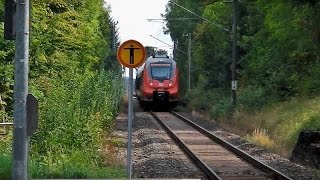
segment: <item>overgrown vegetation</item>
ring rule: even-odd
[[[256,0],[252,1],[244,0],[239,1],[238,9],[239,13],[238,40],[239,57],[237,67],[238,84],[237,99],[237,108],[233,110],[231,100],[231,72],[230,68],[232,64],[232,4],[221,0],[207,0],[203,1],[191,0],[178,0],[177,3],[214,23],[209,23],[201,20],[175,21],[170,20],[174,18],[193,17],[191,13],[169,2],[164,17],[168,20],[166,32],[170,33],[176,47],[183,50],[187,48],[187,39],[183,35],[192,32],[192,51],[191,84],[192,90],[183,94],[190,107],[207,112],[216,120],[230,128],[239,127],[243,134],[249,134],[248,139],[274,147],[269,149],[278,149],[277,144],[288,154],[296,141],[299,133],[302,129],[320,128],[318,121],[320,110],[307,104],[311,103],[317,107],[315,103],[319,96],[320,52],[320,26],[318,21],[320,17],[320,1],[311,1]],[[187,57],[178,51],[174,51],[181,74],[180,78],[182,82],[181,87],[187,90]],[[229,32],[225,31],[221,28],[227,28]]]
[[[276,103],[266,107],[254,114],[243,111],[240,111],[235,114],[235,118],[238,122],[237,124],[239,128],[250,129],[250,131],[258,131],[264,133],[253,133],[248,135],[248,139],[260,143],[264,144],[268,146],[266,142],[263,138],[268,138],[274,145],[268,147],[271,149],[287,157],[291,155],[291,151],[294,147],[300,131],[304,129],[318,130],[320,126],[320,111],[319,113],[320,104],[319,97],[307,99],[306,98],[294,99],[289,101]],[[229,123],[233,123],[230,120]]]
[[[97,152],[102,151],[102,143],[106,136],[105,132],[110,132],[113,125],[113,119],[120,104],[119,99],[122,94],[122,84],[117,82],[121,81],[121,75],[116,76],[111,72],[102,72],[91,75],[87,75],[83,80],[76,77],[66,84],[67,89],[57,87],[46,99],[43,104],[44,108],[42,110],[43,113],[41,127],[43,131],[39,131],[33,138],[31,142],[31,157],[34,161],[30,164],[35,167],[31,169],[32,176],[41,177],[44,175],[49,178],[65,177],[70,178],[107,177],[118,177],[111,174],[121,174],[118,170],[109,172],[103,167],[104,161],[100,156],[104,155]]]
[[[38,99],[40,107],[39,113],[40,117],[39,128],[30,141],[30,147],[29,176],[33,178],[117,178],[126,176],[120,164],[108,164],[105,160],[105,153],[102,148],[106,135],[112,130],[114,117],[118,110],[123,91],[121,69],[115,57],[115,52],[111,48],[111,28],[113,21],[109,16],[109,10],[105,9],[103,1],[99,0],[80,1],[72,0],[65,1],[57,0],[45,0],[32,2],[30,50],[29,92],[35,95]],[[6,41],[0,36],[0,110],[1,120],[12,121],[13,71],[14,42]],[[11,177],[11,153],[12,131],[6,136],[0,137],[0,179]],[[3,15],[4,0],[0,1],[0,14]],[[3,22],[1,22],[0,33],[3,34]]]

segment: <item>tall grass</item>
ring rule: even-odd
[[[103,149],[103,142],[106,134],[112,130],[114,117],[119,109],[121,99],[123,92],[123,85],[120,73],[102,70],[95,73],[86,73],[82,76],[69,75],[68,81],[63,80],[59,81],[50,81],[48,90],[33,91],[36,96],[39,97],[40,111],[40,115],[39,128],[31,139],[29,156],[29,176],[33,178],[114,178],[125,177],[124,171],[119,164],[106,165]],[[11,164],[10,150],[11,144],[9,143],[0,142],[0,179],[10,176]],[[30,90],[36,90],[40,87],[31,87]]]
[[[12,165],[11,162],[11,152],[12,146],[11,148],[12,138],[12,132],[10,129],[12,128],[1,128],[0,126],[0,132],[5,134],[0,135],[0,180],[9,180],[10,178]],[[8,117],[6,113],[4,119],[1,119],[5,121],[5,122],[12,121],[12,119],[8,119]]]
[[[113,125],[113,119],[119,106],[123,90],[121,79],[121,75],[113,72],[107,72],[102,70],[98,73],[88,74],[81,76],[74,77],[63,86],[57,86],[43,102],[43,106],[39,131],[35,135],[31,143],[31,160],[31,171],[32,177],[43,178],[78,178],[111,177],[117,177],[122,174],[121,171],[116,169],[115,172],[104,167],[104,162],[101,151],[103,139],[105,135],[104,133],[110,131]]]
[[[274,140],[271,139],[269,134],[267,130],[260,127],[257,127],[252,133],[247,135],[246,138],[248,140],[254,144],[258,145],[265,148],[266,149],[272,150],[276,150],[278,147],[274,141]]]
[[[0,178],[1,180],[5,179],[9,179],[9,178],[11,174],[11,166],[12,168],[11,159],[11,155],[10,153],[6,151],[0,150]]]

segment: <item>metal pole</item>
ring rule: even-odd
[[[26,128],[27,124],[26,116],[26,99],[28,92],[28,78],[29,58],[28,60],[29,52],[29,0],[17,0],[16,9],[16,43],[15,58],[14,91],[14,109],[13,116],[14,120],[13,135],[13,150],[12,180],[27,180],[27,170],[28,148],[28,140]]]
[[[112,45],[114,50],[116,51],[117,50],[116,45],[116,26],[117,22],[113,22],[112,25],[113,26],[112,29],[112,35],[113,39],[112,40],[113,42],[112,43],[114,44]]]
[[[176,48],[177,44],[176,46],[176,40],[174,40],[173,43],[174,43],[173,46],[173,59],[177,60],[175,59],[177,59],[176,54]]]
[[[189,33],[188,36],[188,89],[190,92],[191,86],[191,33]]]
[[[132,171],[132,135],[132,129],[133,111],[132,101],[133,83],[133,68],[129,68],[129,87],[128,96],[129,100],[128,117],[128,140],[127,157],[127,168],[128,178],[131,179]]]
[[[113,33],[113,43],[112,41],[113,45],[113,48],[116,52],[117,48],[117,41],[116,37],[117,33],[116,25],[118,24],[118,21],[114,22],[113,23],[113,31],[112,29]]]
[[[237,56],[237,18],[238,15],[237,10],[237,0],[233,0],[233,23],[232,32],[233,36],[232,53],[232,61],[233,59],[232,68],[232,102],[235,107],[236,105],[236,99],[237,93],[236,95],[237,85],[237,76],[236,72]]]

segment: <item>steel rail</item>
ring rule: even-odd
[[[174,132],[161,120],[152,112],[150,112],[154,119],[158,120],[157,121],[169,135],[179,146],[190,158],[206,175],[209,179],[222,180],[222,178],[220,177],[210,168],[196,155],[192,152],[184,142],[180,140]]]
[[[250,163],[254,166],[268,174],[275,179],[280,180],[292,180],[292,179],[282,173],[271,167],[257,160],[253,157],[252,156],[233,145],[217,136],[200,126],[196,124],[187,118],[177,113],[178,112],[171,111],[171,113],[191,126],[196,129],[200,132],[205,135],[212,140],[216,142],[226,148],[230,151],[237,155],[244,160]]]

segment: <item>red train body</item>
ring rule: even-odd
[[[135,89],[136,96],[142,105],[144,106],[148,103],[157,104],[155,103],[175,105],[178,101],[179,95],[179,89],[178,70],[176,62],[172,59],[166,56],[150,56],[142,66],[138,68],[136,76]]]

